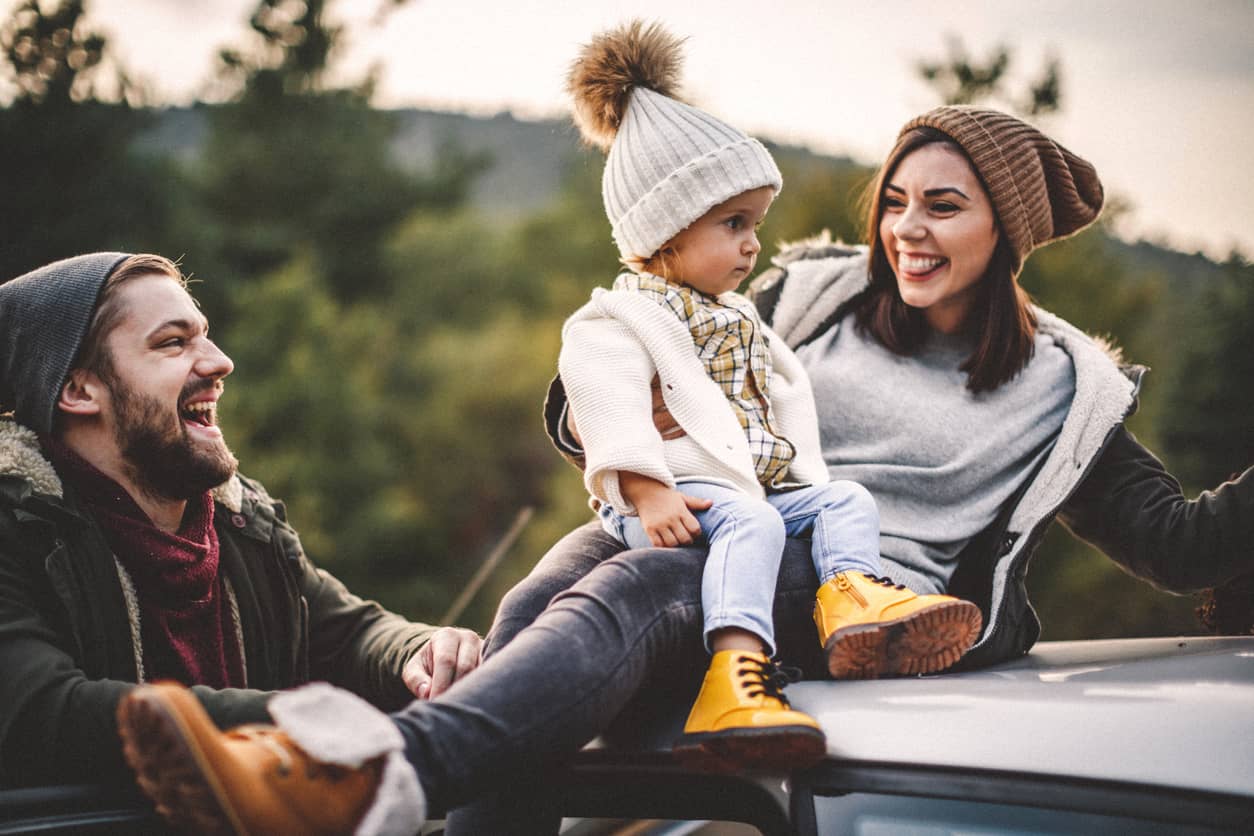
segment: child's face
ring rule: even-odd
[[[685,284],[712,297],[736,289],[752,271],[761,248],[756,233],[774,197],[774,189],[768,185],[738,195],[716,206],[673,238],[663,249],[674,252],[665,278]]]

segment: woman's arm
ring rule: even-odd
[[[569,406],[564,383],[559,373],[552,379],[545,399],[543,413],[546,432],[559,453],[579,469],[584,469],[585,463],[584,451],[580,439],[571,430],[572,420],[569,416]]]
[[[1125,429],[1120,426],[1086,478],[1060,512],[1060,518],[1075,534],[1090,542],[1134,574],[1172,592],[1189,592],[1217,586],[1254,569],[1254,468],[1248,469],[1240,476],[1190,501],[1184,497],[1179,482],[1167,472],[1163,464]]]

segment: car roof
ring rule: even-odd
[[[796,683],[786,690],[791,703],[816,717],[826,732],[830,759],[1010,771],[1168,786],[1254,796],[1254,638],[1206,638],[1108,640],[1040,643],[1022,659],[978,671],[894,680]]]

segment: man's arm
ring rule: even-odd
[[[64,609],[42,575],[42,561],[32,564],[29,555],[20,555],[0,536],[0,785],[128,782],[129,772],[122,760],[115,719],[116,704],[135,684],[119,679],[90,679],[67,645],[67,633],[57,627],[67,617]],[[259,691],[194,689],[217,724],[222,727],[269,720],[265,709],[268,694]],[[112,637],[96,636],[103,643]]]
[[[298,572],[298,587],[308,606],[308,631],[311,679],[328,681],[354,692],[388,711],[402,707],[416,697],[436,696],[454,680],[468,673],[478,662],[480,638],[471,631],[457,628],[440,628],[408,620],[350,592],[338,579],[311,564],[292,528],[280,521],[273,531]]]

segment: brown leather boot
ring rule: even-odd
[[[195,696],[181,685],[157,684],[137,687],[118,706],[118,722],[126,759],[137,774],[140,787],[155,803],[159,813],[181,831],[200,834],[248,834],[258,836],[308,836],[352,833],[371,805],[380,781],[383,758],[378,758],[355,770],[313,760],[281,731],[272,726],[244,726],[225,732],[218,730]]]

